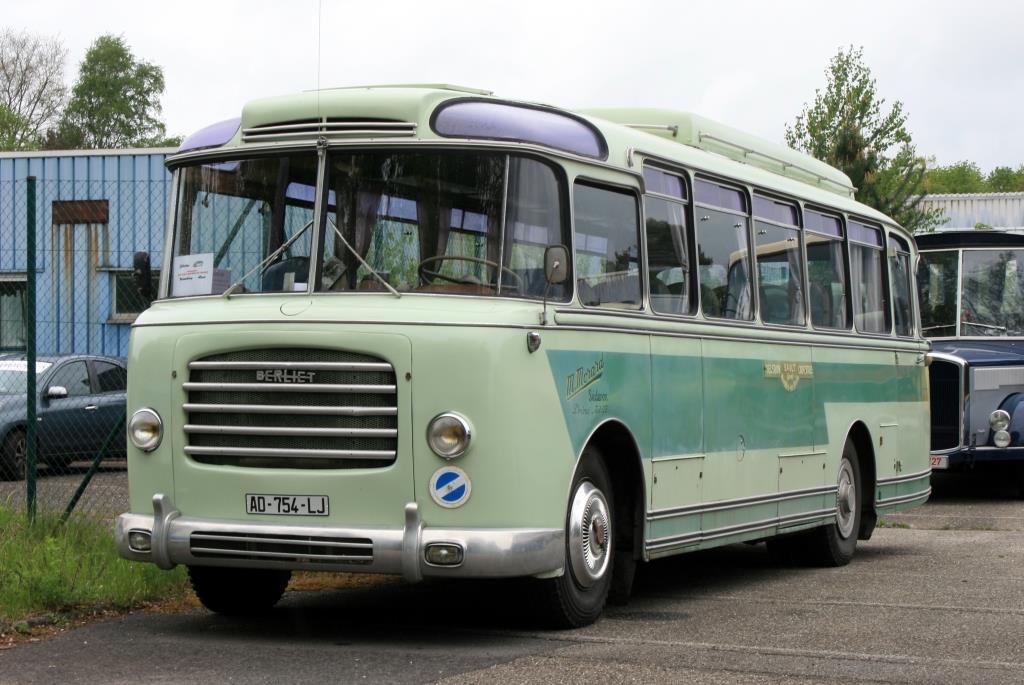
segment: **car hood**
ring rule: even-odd
[[[978,340],[960,341],[939,341],[933,342],[932,351],[951,355],[961,358],[973,366],[989,366],[1024,365],[1024,340],[982,341]]]

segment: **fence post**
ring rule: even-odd
[[[37,429],[36,342],[36,178],[30,175],[26,180],[27,213],[26,230],[26,290],[25,294],[26,320],[25,340],[26,348],[26,463],[27,512],[29,520],[34,521],[36,514]]]

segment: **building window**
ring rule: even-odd
[[[113,296],[112,300],[113,308],[110,319],[110,323],[130,323],[134,321],[137,315],[149,307],[150,303],[138,290],[133,271],[114,271],[112,275]],[[157,268],[151,271],[152,283],[152,294],[156,294],[158,290],[160,272]]]
[[[0,276],[0,350],[25,350],[26,307],[25,302],[26,284],[23,276],[9,280]]]

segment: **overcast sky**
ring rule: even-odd
[[[972,159],[983,169],[1024,164],[1024,30],[1024,3],[1011,1],[962,1],[752,2],[725,0],[702,2],[515,0],[508,2],[421,0],[164,1],[3,0],[0,25],[59,38],[68,47],[67,83],[72,84],[88,45],[103,33],[122,34],[138,58],[160,65],[165,72],[164,116],[170,134],[185,135],[210,123],[235,116],[248,99],[321,87],[383,83],[451,83],[488,89],[499,95],[573,108],[599,106],[657,106],[692,111],[781,143],[785,127],[825,83],[825,68],[840,46],[861,46],[882,98],[904,102],[917,151],[943,164]]]

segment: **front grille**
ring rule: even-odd
[[[369,538],[337,538],[333,537],[243,533],[231,532],[197,531],[190,535],[190,551],[193,557],[238,560],[256,560],[301,563],[342,564],[368,564],[373,562],[373,543]]]
[[[380,467],[393,463],[397,453],[397,395],[394,369],[389,363],[367,355],[321,349],[265,349],[225,353],[190,362],[186,393],[186,454],[201,463],[247,467],[327,469]]]
[[[962,429],[962,418],[960,414],[961,399],[963,395],[961,367],[954,363],[934,359],[929,368],[931,418],[931,451],[952,449],[960,446]]]

